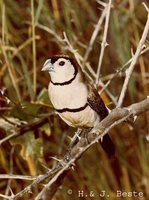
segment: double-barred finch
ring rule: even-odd
[[[109,114],[109,112],[102,99],[95,88],[89,82],[86,78],[79,65],[75,61],[75,60],[67,56],[60,55],[58,56],[53,56],[48,59],[44,64],[42,71],[48,71],[50,75],[51,79],[48,89],[49,96],[54,107],[60,117],[70,126],[80,128],[91,128],[96,127],[97,124]],[[114,155],[115,151],[114,145],[109,135],[107,133],[100,142],[103,148],[108,156]]]

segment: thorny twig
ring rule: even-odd
[[[101,44],[101,51],[100,53],[98,65],[96,79],[96,84],[98,84],[99,79],[100,75],[101,67],[104,53],[105,47],[108,45],[106,39],[107,39],[107,35],[109,23],[110,14],[111,8],[112,0],[109,0],[109,2],[107,6],[107,11],[106,15],[105,26],[103,36],[103,40]]]
[[[98,34],[101,28],[101,26],[106,15],[107,9],[107,7],[105,7],[102,13],[102,14],[99,19],[96,25],[95,24],[95,28],[93,32],[90,40],[85,53],[83,63],[83,67],[85,65],[89,55],[93,47],[93,45]]]

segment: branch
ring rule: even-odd
[[[44,181],[45,179],[50,178],[50,181],[46,184],[42,190],[35,199],[38,200],[50,189],[50,191],[54,190],[56,193],[56,185],[58,189],[59,184],[57,183],[61,183],[67,172],[73,167],[75,162],[82,156],[85,151],[95,143],[99,141],[104,135],[108,133],[110,129],[125,121],[129,116],[134,117],[139,115],[145,112],[149,111],[149,98],[146,99],[138,103],[133,104],[127,107],[121,108],[115,108],[105,119],[101,121],[96,129],[96,130],[88,132],[88,144],[86,141],[83,137],[81,137],[77,144],[67,151],[62,160],[57,164],[55,168],[43,175],[38,176],[32,183],[17,194],[13,196],[5,196],[6,199],[16,200],[23,196],[24,194],[29,192],[30,191],[38,184]],[[51,196],[48,197],[49,200],[53,197],[54,193],[51,192]],[[0,195],[2,197],[4,197],[4,195]]]
[[[140,54],[146,39],[148,34],[149,28],[149,12],[147,8],[146,7],[145,5],[145,7],[146,9],[148,13],[147,21],[145,27],[140,41],[136,51],[133,57],[132,58],[132,62],[131,62],[130,66],[126,72],[126,75],[124,83],[122,88],[121,93],[119,98],[117,107],[121,107],[123,103],[127,89],[128,85],[130,79],[136,63],[138,58]]]

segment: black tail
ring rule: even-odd
[[[110,157],[114,155],[115,155],[115,146],[110,137],[107,133],[103,138],[102,142],[101,140],[99,140],[101,145],[103,149],[106,153],[108,157]]]
[[[115,146],[110,137],[107,133],[105,136],[104,135],[102,142],[100,139],[100,143],[102,147],[106,154],[107,154],[108,158],[111,168],[112,169],[118,184],[120,185],[121,181],[122,173],[118,158],[115,151]]]

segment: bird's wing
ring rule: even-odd
[[[88,98],[87,98],[89,106],[96,112],[98,113],[101,119],[101,120],[105,118],[109,113],[109,112],[106,106],[105,105],[105,104],[95,88],[91,85],[89,85],[88,88],[89,91]]]

